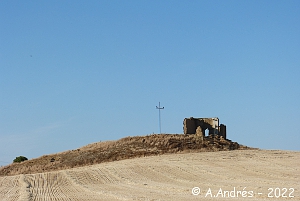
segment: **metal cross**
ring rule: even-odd
[[[164,109],[164,107],[160,107],[160,103],[159,101],[159,106],[155,106],[157,107],[155,108],[159,110],[159,125],[160,135],[161,133],[161,119],[160,110],[163,109]]]

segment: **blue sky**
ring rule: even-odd
[[[157,1],[110,1],[0,1],[0,165],[9,164],[16,156],[23,155],[29,158],[76,148],[98,141],[113,140],[128,136],[145,135],[159,132],[157,107],[159,100],[165,108],[161,113],[163,133],[182,133],[183,119],[187,117],[220,117],[220,122],[227,125],[227,138],[245,145],[266,149],[300,150],[300,133],[299,128],[300,114],[300,1],[294,1]]]

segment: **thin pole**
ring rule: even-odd
[[[161,133],[161,119],[160,110],[163,109],[164,109],[164,107],[160,107],[160,103],[159,101],[159,106],[155,106],[157,107],[155,108],[159,110],[159,125],[160,135]]]

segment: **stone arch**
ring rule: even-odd
[[[217,117],[213,118],[195,118],[191,117],[189,118],[185,118],[184,121],[184,134],[196,134],[196,130],[199,126],[201,128],[202,134],[203,136],[208,135],[219,134],[220,129],[219,124],[219,120]],[[222,124],[222,130],[221,134],[223,134],[225,138],[226,136],[226,126]],[[205,130],[208,130],[208,133],[206,134],[207,131]]]

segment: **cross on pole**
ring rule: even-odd
[[[155,108],[159,110],[159,125],[160,135],[161,133],[161,119],[160,110],[163,109],[164,109],[164,107],[160,107],[160,103],[159,101],[159,106],[155,106],[157,107]]]

